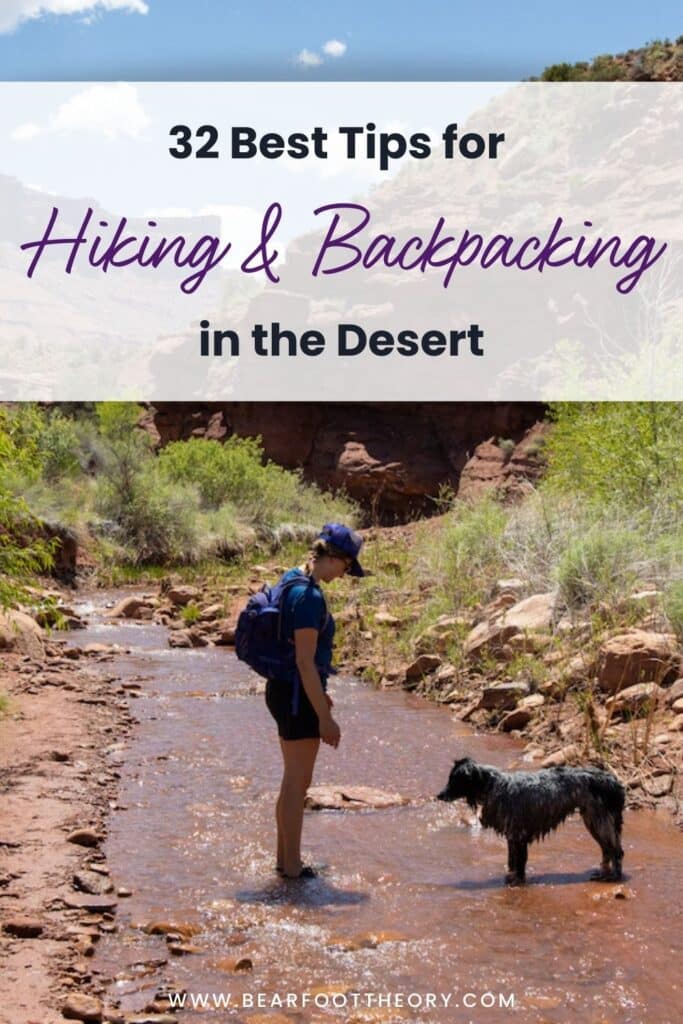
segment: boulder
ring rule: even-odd
[[[442,662],[438,655],[424,653],[418,656],[416,660],[406,668],[405,678],[408,683],[414,682],[418,682],[427,675],[432,673],[441,666]]]
[[[580,750],[577,744],[570,744],[557,751],[549,755],[542,761],[541,766],[543,768],[558,767],[563,765],[577,762],[580,757]]]
[[[306,794],[305,806],[312,810],[329,810],[380,809],[404,805],[410,802],[408,798],[394,793],[389,793],[364,786],[350,786],[324,785],[310,788]]]
[[[190,633],[190,630],[180,630],[176,630],[170,633],[167,640],[168,644],[171,648],[183,648],[188,649],[194,647]]]
[[[504,710],[514,708],[520,698],[528,695],[528,688],[526,684],[516,683],[504,683],[484,688],[477,708],[487,710]]]
[[[431,625],[415,640],[414,647],[416,654],[435,652],[442,654],[446,652],[449,646],[461,637],[463,628],[469,626],[469,619],[457,616],[444,615]]]
[[[142,611],[149,609],[149,605],[145,599],[139,596],[131,595],[118,602],[108,613],[108,617],[115,618],[129,618],[134,619],[138,617]]]
[[[563,677],[569,685],[582,683],[595,674],[596,666],[593,660],[585,654],[581,653],[572,657],[563,668]]]
[[[672,706],[679,698],[683,698],[683,679],[677,679],[667,691],[666,697],[666,701],[669,706]]]
[[[672,774],[664,774],[648,778],[643,781],[642,786],[646,793],[651,796],[658,799],[668,795],[672,790],[674,780]]]
[[[174,607],[184,607],[192,601],[196,601],[200,598],[201,594],[198,588],[188,585],[174,585],[167,590],[165,596],[171,603]]]
[[[551,628],[555,611],[557,596],[556,591],[552,591],[533,595],[518,602],[504,612],[502,617],[506,625],[516,626],[518,632],[528,631],[532,632],[537,631],[541,632]]]
[[[20,611],[8,609],[0,612],[0,650],[13,651],[38,659],[42,658],[44,631],[30,615]]]
[[[638,629],[633,630],[612,637],[603,644],[598,654],[597,673],[599,685],[603,691],[613,693],[620,689],[629,687],[637,683],[653,681],[662,684],[675,679],[678,672],[679,662],[676,639],[674,635],[650,632]]]
[[[531,708],[519,707],[506,713],[499,724],[500,731],[505,731],[520,730],[526,727],[533,718],[533,711]]]
[[[67,997],[61,1008],[62,1014],[64,1018],[86,1022],[101,1022],[103,1018],[103,1012],[102,1005],[96,997],[78,993],[73,993]]]
[[[519,701],[519,707],[522,708],[534,709],[543,706],[545,703],[545,697],[540,693],[533,693]]]
[[[200,616],[200,621],[205,622],[213,622],[217,619],[221,618],[224,613],[224,605],[221,603],[215,603],[202,609]]]
[[[657,703],[664,692],[662,688],[653,682],[635,684],[620,691],[614,696],[607,699],[607,707],[612,709],[615,714],[627,714],[631,716],[636,716],[647,713],[653,703]]]
[[[218,633],[215,638],[214,641],[217,646],[235,646],[236,623],[225,620],[217,624],[218,629]]]
[[[485,620],[471,630],[464,643],[464,652],[470,659],[475,660],[487,654],[499,656],[508,640],[519,632],[516,626],[505,623],[501,620],[494,623]]]
[[[457,669],[451,663],[445,663],[438,668],[434,676],[434,682],[436,686],[440,688],[452,684],[457,677]]]

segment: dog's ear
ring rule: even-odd
[[[458,768],[462,767],[466,765],[473,765],[474,763],[473,759],[469,757],[463,757],[465,758],[455,759],[453,768]]]

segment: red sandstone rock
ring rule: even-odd
[[[43,923],[37,919],[26,917],[11,917],[3,923],[2,930],[8,935],[19,938],[34,938],[40,936],[44,929]]]
[[[518,492],[526,479],[536,480],[542,464],[537,454],[538,440],[548,428],[540,422],[544,407],[537,403],[463,403],[450,405],[442,403],[339,403],[327,406],[317,403],[233,403],[159,403],[146,413],[142,423],[162,447],[170,441],[200,436],[222,440],[230,436],[261,436],[266,456],[287,468],[301,468],[306,478],[325,488],[345,488],[351,497],[372,508],[384,519],[405,519],[412,512],[433,510],[432,498],[444,483],[466,495],[487,488],[501,488],[512,495]],[[512,457],[498,458],[481,472],[484,461],[478,454],[480,445],[493,436],[513,440]]]
[[[614,692],[642,682],[654,681],[661,684],[666,682],[671,677],[675,678],[678,666],[677,644],[674,636],[670,634],[663,634],[634,629],[629,632],[614,636],[603,644],[599,652],[597,669],[599,685],[603,691]]]

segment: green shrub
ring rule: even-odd
[[[548,467],[544,488],[557,493],[578,495],[605,508],[609,506],[636,510],[651,509],[664,504],[675,505],[683,502],[683,403],[632,402],[628,403],[559,403],[550,408],[555,422],[546,447]]]
[[[473,503],[457,502],[435,541],[426,531],[421,554],[424,561],[428,577],[445,590],[452,608],[461,605],[471,606],[483,598],[504,562],[501,543],[507,520],[507,512],[493,497],[488,496]]]
[[[683,641],[683,579],[679,579],[671,583],[666,590],[664,596],[664,609],[668,619],[674,632],[679,639]]]
[[[193,625],[199,620],[201,613],[200,607],[195,602],[190,602],[182,609],[181,616],[183,622],[187,625]]]
[[[571,608],[599,601],[608,601],[614,599],[628,590],[638,579],[637,563],[642,544],[641,538],[633,532],[617,527],[597,526],[586,535],[571,542],[560,558],[557,568],[557,579],[562,596]]]
[[[11,429],[12,421],[4,411],[0,409],[0,608],[16,603],[25,596],[25,586],[33,581],[35,575],[48,570],[52,563],[53,545],[40,539],[39,525],[22,498],[14,494],[13,485],[17,476],[33,476],[38,456],[33,444],[24,444]]]
[[[547,67],[542,73],[541,80],[553,82],[564,81],[575,81],[580,80],[586,76],[578,65],[572,65],[566,62],[562,62]]]
[[[304,481],[300,472],[287,470],[265,459],[260,439],[232,437],[223,443],[211,440],[194,439],[169,444],[160,454],[158,460],[161,474],[168,482],[179,482],[196,486],[203,508],[209,511],[230,506],[235,510],[235,517],[255,527],[273,528],[284,522],[321,524],[326,518],[340,518],[354,521],[357,514],[357,508],[343,496],[333,498]]]
[[[99,481],[97,496],[97,510],[114,525],[110,538],[126,549],[132,562],[139,565],[149,564],[188,563],[196,561],[199,555],[198,512],[198,500],[195,490],[178,484],[172,485],[160,478],[153,464],[142,470],[138,470],[127,480],[124,494],[120,486],[121,481],[106,477]]]
[[[204,508],[215,509],[228,501],[239,508],[257,504],[262,490],[263,464],[263,452],[259,439],[232,437],[223,443],[213,440],[193,439],[171,443],[162,450],[159,456],[160,470],[167,480],[196,485]]]

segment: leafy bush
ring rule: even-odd
[[[33,477],[38,456],[33,445],[21,446],[10,431],[11,422],[9,416],[0,409],[0,608],[15,603],[25,596],[24,587],[33,580],[35,575],[50,568],[52,560],[52,545],[40,539],[39,525],[22,498],[15,495],[12,485],[16,476],[24,474]]]
[[[555,423],[546,447],[548,470],[544,488],[557,493],[575,493],[603,507],[614,506],[633,510],[652,509],[664,504],[679,505],[683,500],[683,403],[634,402],[630,403],[563,403],[554,405],[551,410]]]
[[[213,440],[193,439],[171,443],[162,450],[159,456],[160,469],[166,479],[196,485],[204,508],[215,509],[228,501],[239,508],[257,504],[262,491],[262,481],[264,473],[262,446],[259,439],[232,437],[223,443]]]
[[[232,505],[237,516],[252,526],[273,528],[284,522],[311,523],[319,524],[331,517],[353,520],[357,513],[356,507],[341,495],[334,499],[304,481],[300,472],[287,470],[265,459],[260,439],[232,437],[223,443],[211,440],[192,439],[186,442],[172,442],[159,454],[160,473],[169,481],[195,485],[199,493],[202,507],[210,511]]]

